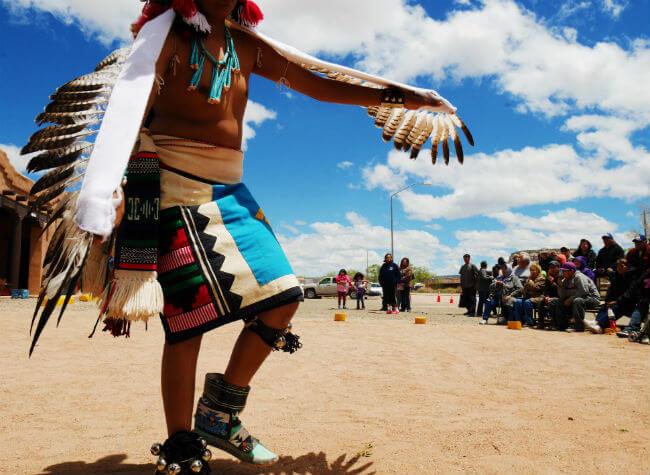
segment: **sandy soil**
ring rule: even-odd
[[[245,466],[219,451],[211,465],[215,474],[350,474],[517,473],[646,474],[650,472],[650,348],[608,336],[536,331],[510,331],[497,325],[481,326],[447,303],[436,304],[433,296],[415,296],[415,313],[392,318],[380,313],[349,311],[347,323],[333,323],[334,300],[306,301],[294,322],[306,345],[295,355],[273,354],[254,381],[249,406],[243,418],[253,433],[283,456],[278,464],[265,468]],[[0,300],[0,333],[3,343],[0,360],[0,474],[153,474],[149,445],[165,437],[159,390],[159,363],[163,333],[156,321],[146,333],[139,326],[130,340],[114,340],[103,333],[87,340],[96,313],[89,304],[74,304],[58,329],[48,327],[34,356],[27,360],[29,318],[34,301]],[[239,328],[238,323],[206,335],[199,364],[199,380],[206,371],[222,371]],[[412,316],[427,314],[428,325],[412,325]],[[369,308],[379,308],[378,300],[369,300]]]

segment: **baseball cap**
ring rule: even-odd
[[[646,242],[646,240],[647,240],[645,235],[637,235],[633,238],[632,242],[636,243],[639,242]]]
[[[606,233],[601,236],[602,239],[612,239],[612,240],[614,239],[612,234],[610,233]]]
[[[551,260],[553,261],[550,261],[548,265],[551,266],[560,267],[560,263],[556,260]]]
[[[577,269],[574,263],[570,262],[567,262],[563,264],[561,268],[564,272],[564,270],[571,271],[576,271]]]

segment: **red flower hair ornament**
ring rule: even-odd
[[[144,24],[162,14],[170,8],[173,8],[183,19],[188,24],[195,28],[197,32],[208,33],[211,31],[211,27],[206,18],[199,10],[193,0],[145,0],[145,5],[140,16],[136,22],[131,25],[131,30],[135,37],[144,25]],[[252,0],[239,0],[231,13],[230,19],[242,25],[250,28],[254,28],[263,20],[264,16],[258,5]]]

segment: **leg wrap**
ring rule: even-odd
[[[227,383],[219,373],[207,373],[203,395],[199,400],[195,417],[195,431],[207,440],[208,444],[226,451],[243,461],[256,464],[274,463],[278,459],[277,455],[269,450],[247,431],[239,418],[239,414],[244,410],[250,387],[240,387]]]
[[[246,321],[245,327],[255,333],[269,346],[275,351],[280,350],[292,354],[302,347],[299,336],[292,333],[291,331],[291,323],[286,329],[276,329],[267,325],[257,317],[253,318],[253,319]]]

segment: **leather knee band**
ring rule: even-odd
[[[302,347],[299,336],[291,333],[291,323],[286,329],[276,329],[267,325],[257,317],[246,321],[245,327],[255,333],[269,346],[275,351],[281,350],[290,354],[295,352]]]

